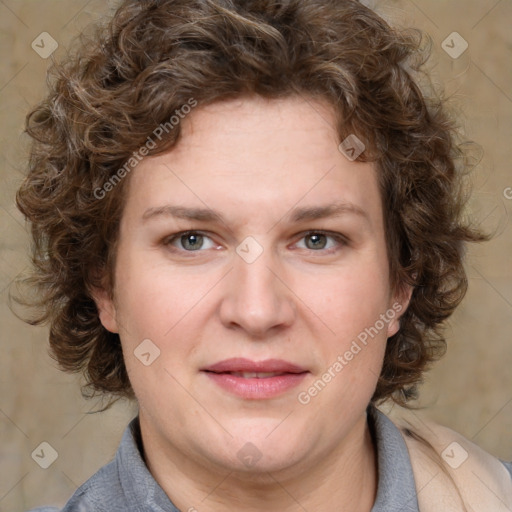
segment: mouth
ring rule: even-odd
[[[234,358],[222,361],[200,370],[221,389],[246,400],[260,400],[273,398],[283,394],[296,386],[302,381],[309,371],[295,364],[283,360],[271,359],[257,362],[242,358]]]
[[[244,358],[232,358],[220,361],[201,370],[216,373],[249,374],[256,374],[262,376],[258,378],[264,378],[268,376],[274,376],[274,374],[285,374],[290,373],[295,374],[307,372],[307,370],[296,364],[280,359],[268,359],[260,361],[254,361]]]
[[[220,372],[225,373],[232,375],[236,377],[240,377],[246,379],[262,379],[285,375],[288,373],[286,372]]]

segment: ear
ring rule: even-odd
[[[404,314],[408,307],[410,302],[413,290],[413,286],[404,283],[400,288],[397,293],[394,294],[391,300],[389,311],[393,311],[396,313],[388,324],[387,331],[387,336],[388,338],[396,334],[400,328],[400,317]]]
[[[98,310],[100,321],[104,328],[113,333],[117,333],[119,332],[118,328],[116,310],[113,298],[110,295],[104,288],[93,288],[92,294]]]

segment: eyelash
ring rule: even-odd
[[[188,231],[183,231],[170,236],[163,240],[163,244],[168,247],[172,247],[173,252],[187,253],[191,254],[203,252],[206,249],[199,249],[195,251],[192,251],[181,248],[176,248],[172,246],[173,242],[181,239],[181,237],[188,235],[199,235],[211,239],[209,235],[202,231],[186,230]],[[332,239],[341,247],[348,245],[348,241],[346,237],[338,233],[320,230],[310,230],[300,234],[300,238],[295,243],[313,235],[322,235]],[[313,253],[334,254],[340,247],[336,247],[327,249],[317,249],[319,250],[309,249],[306,247],[305,249]]]

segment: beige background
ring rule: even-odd
[[[482,144],[483,157],[474,175],[473,213],[485,228],[498,230],[496,238],[486,245],[471,248],[467,264],[470,281],[469,294],[448,326],[449,350],[447,355],[430,374],[422,391],[422,403],[428,407],[426,415],[457,430],[489,451],[505,459],[512,459],[512,352],[510,345],[512,326],[512,198],[512,177],[510,158],[512,111],[511,40],[512,3],[508,0],[384,0],[373,4],[385,17],[426,30],[434,40],[433,71],[460,113],[468,137]],[[21,135],[25,113],[43,96],[46,70],[51,59],[44,60],[31,47],[32,40],[46,31],[60,44],[53,56],[61,56],[70,39],[91,22],[103,18],[112,5],[98,0],[0,0],[0,47],[1,65],[0,88],[0,181],[0,295],[1,349],[0,370],[0,511],[22,511],[41,504],[63,504],[79,484],[114,455],[122,430],[135,410],[123,403],[103,414],[87,414],[98,405],[82,400],[77,379],[59,372],[46,353],[46,329],[26,326],[12,314],[7,305],[8,288],[13,279],[27,267],[28,236],[23,221],[14,208],[13,194],[23,175],[26,141]],[[31,452],[43,441],[49,442],[58,452],[58,458],[50,468],[43,470],[31,459]],[[456,61],[443,51],[440,43],[455,30],[470,44],[468,50]]]

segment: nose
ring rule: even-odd
[[[238,255],[235,255],[233,268],[226,277],[225,287],[220,308],[220,319],[226,328],[243,330],[253,338],[259,339],[266,338],[292,325],[296,314],[296,308],[293,299],[293,293],[287,285],[284,271],[273,258],[271,252],[265,251],[254,261],[250,263]]]

